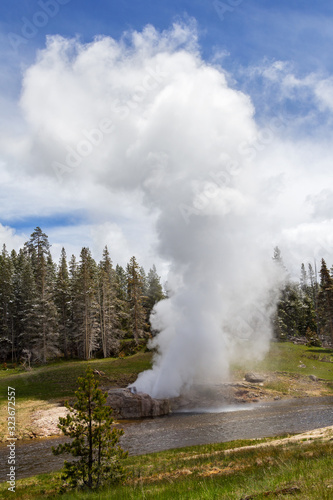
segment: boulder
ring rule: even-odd
[[[155,417],[165,415],[170,412],[169,401],[165,399],[155,399],[145,393],[136,393],[134,389],[124,388],[115,388],[108,391],[107,403],[114,411],[115,416],[126,419],[136,418]]]
[[[256,373],[250,372],[249,372],[245,374],[245,379],[247,382],[254,383],[260,383],[264,381],[265,379],[266,378],[262,375]]]

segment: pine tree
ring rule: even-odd
[[[153,309],[156,303],[166,298],[163,292],[162,286],[160,282],[160,278],[157,273],[155,265],[149,270],[147,277],[147,289],[146,296],[145,305],[147,312],[147,322],[153,312]]]
[[[305,293],[309,292],[308,291],[308,280],[307,273],[303,262],[301,265],[301,273],[300,282],[301,290]]]
[[[103,253],[103,258],[99,265],[99,301],[100,323],[101,336],[103,355],[105,357],[118,354],[120,345],[119,339],[122,335],[117,312],[116,285],[116,276],[109,253],[108,248],[105,246]]]
[[[57,310],[54,301],[54,289],[55,269],[50,252],[50,247],[47,236],[38,226],[31,235],[30,240],[24,245],[27,251],[31,261],[34,273],[36,286],[36,298],[34,306],[34,322],[30,319],[30,327],[32,330],[32,336],[31,341],[33,346],[32,350],[35,358],[39,359],[46,364],[48,358],[52,357],[58,354],[58,323]]]
[[[2,253],[0,255],[0,316],[1,320],[0,327],[0,356],[5,361],[11,352],[12,361],[14,360],[15,344],[13,318],[14,310],[13,311],[14,295],[14,269],[12,260],[8,253],[5,245],[3,245]]]
[[[329,335],[333,341],[333,280],[327,267],[326,263],[323,258],[321,262],[320,279],[320,290],[318,296],[318,308],[321,331],[321,333]]]
[[[310,296],[312,301],[314,312],[315,310],[316,326],[316,334],[318,337],[320,329],[320,324],[318,306],[318,291],[317,272],[314,272],[314,271],[310,263],[308,264],[308,268],[309,290],[309,298]],[[316,270],[316,265],[315,268]]]
[[[82,356],[83,350],[81,347],[82,343],[79,331],[79,324],[81,320],[81,311],[79,295],[79,288],[78,265],[75,255],[72,255],[69,264],[69,309],[70,313],[69,320],[69,336],[70,342],[69,347],[70,357],[78,357]]]
[[[76,303],[79,318],[78,329],[78,333],[81,340],[82,356],[86,359],[91,359],[93,352],[97,350],[99,344],[98,339],[100,331],[98,310],[97,289],[97,267],[89,249],[85,247],[83,247],[80,256],[80,262],[77,273],[77,292]]]
[[[35,316],[35,308],[37,293],[35,281],[31,261],[25,251],[21,249],[17,255],[12,254],[14,269],[14,317],[14,324],[13,328],[17,339],[17,358],[20,357],[24,349],[31,353],[32,349],[32,339],[34,332]]]
[[[103,394],[98,385],[90,367],[87,371],[85,378],[78,378],[79,387],[75,394],[78,401],[71,406],[66,402],[69,413],[66,417],[60,417],[58,426],[66,436],[72,438],[71,442],[59,445],[51,450],[56,455],[67,453],[72,454],[77,459],[72,462],[64,461],[63,479],[68,480],[71,487],[84,486],[90,489],[96,489],[104,484],[113,484],[121,482],[127,477],[120,461],[128,455],[120,447],[118,443],[123,431],[113,427],[112,409],[106,405],[107,393]]]
[[[130,260],[129,264],[127,264],[127,286],[128,292],[127,292],[130,311],[130,327],[136,343],[138,344],[139,338],[144,337],[146,325],[146,312],[143,305],[144,295],[144,283],[139,266],[134,256]]]
[[[58,312],[59,322],[59,345],[66,358],[69,356],[71,340],[70,337],[70,319],[71,315],[70,304],[70,284],[66,252],[64,248],[62,248],[56,279],[55,300]]]
[[[116,279],[118,284],[117,295],[120,300],[127,301],[127,278],[126,273],[123,267],[117,264],[116,267]]]
[[[122,333],[123,334],[127,334],[130,328],[129,324],[130,322],[130,316],[129,303],[127,293],[127,278],[126,273],[122,266],[117,264],[115,272],[115,284],[116,306],[116,312],[119,323],[119,327]]]
[[[31,235],[30,240],[26,242],[25,247],[30,257],[35,276],[35,280],[39,293],[43,296],[46,284],[47,264],[47,257],[49,254],[50,246],[47,235],[43,233],[40,227],[37,227]]]

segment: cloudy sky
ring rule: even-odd
[[[48,234],[56,261],[62,246],[78,256],[82,246],[88,246],[98,260],[106,243],[115,262],[125,265],[134,253],[146,269],[155,263],[164,276],[170,262],[186,262],[191,221],[202,217],[220,217],[232,212],[239,222],[243,214],[251,214],[251,230],[240,223],[239,228],[257,241],[260,251],[272,253],[275,245],[280,247],[288,267],[297,271],[301,263],[324,257],[333,265],[333,178],[332,174],[333,62],[333,6],[331,2],[240,0],[213,1],[201,0],[122,1],[104,0],[3,0],[0,5],[0,180],[0,240],[10,248],[19,248],[38,224]]]

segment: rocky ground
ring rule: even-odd
[[[68,412],[67,408],[61,405],[55,405],[50,408],[45,410],[38,410],[33,413],[31,419],[31,437],[47,437],[55,435],[61,434],[60,430],[57,426],[59,422],[59,417],[65,417]]]

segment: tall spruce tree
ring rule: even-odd
[[[318,296],[318,308],[320,321],[321,333],[329,336],[333,342],[333,280],[327,267],[326,263],[323,258],[321,262],[320,277],[320,290]]]
[[[66,358],[69,357],[71,340],[70,321],[71,316],[70,303],[70,284],[66,252],[64,248],[62,248],[55,284],[55,302],[57,307],[59,320],[59,345]]]
[[[148,322],[153,310],[156,303],[166,298],[163,292],[162,286],[160,282],[160,278],[157,273],[155,265],[149,270],[147,277],[147,290],[146,294],[145,305],[147,313],[147,320]]]
[[[35,332],[34,329],[36,313],[35,312],[35,307],[37,295],[35,280],[31,262],[26,252],[21,248],[17,256],[12,253],[12,257],[14,266],[14,296],[15,294],[13,309],[14,307],[14,330],[17,341],[16,350],[16,359],[19,359],[24,349],[31,353],[33,347],[32,343],[32,339]]]
[[[79,332],[79,326],[81,319],[81,309],[79,297],[79,279],[78,264],[75,255],[72,255],[69,264],[69,308],[70,312],[69,321],[69,337],[70,341],[69,346],[70,357],[83,357],[82,341],[82,337]]]
[[[14,358],[15,352],[14,322],[13,314],[14,314],[13,306],[14,302],[14,269],[12,259],[8,253],[5,245],[4,244],[0,257],[0,358],[5,361],[10,353],[13,362]]]
[[[37,227],[31,235],[30,239],[25,245],[26,250],[30,258],[35,278],[36,290],[36,299],[34,305],[34,322],[30,319],[32,350],[34,357],[45,363],[50,358],[58,354],[58,323],[57,310],[54,301],[54,287],[55,269],[50,252],[50,246],[47,235],[43,233],[40,227]]]
[[[119,324],[119,328],[122,336],[126,335],[129,329],[130,318],[130,314],[129,303],[127,293],[127,277],[126,272],[123,267],[117,264],[115,271],[115,295],[116,303],[115,301],[116,313]]]
[[[122,335],[117,312],[116,285],[116,276],[107,246],[103,250],[103,257],[99,265],[99,273],[98,296],[100,319],[100,324],[102,348],[104,357],[108,357],[111,355],[117,355],[119,351],[120,345],[119,339]]]
[[[308,293],[308,278],[304,263],[303,264],[302,262],[301,267],[300,286],[302,291],[305,293]]]
[[[127,266],[127,283],[128,293],[127,291],[130,313],[130,326],[134,339],[138,345],[139,338],[145,337],[146,321],[146,312],[143,305],[144,297],[144,281],[138,264],[135,257],[133,256]]]
[[[99,346],[99,336],[100,330],[98,309],[97,286],[97,267],[89,249],[83,246],[80,256],[80,261],[77,273],[77,289],[76,306],[78,313],[78,333],[81,340],[81,355],[86,359],[90,359]]]

